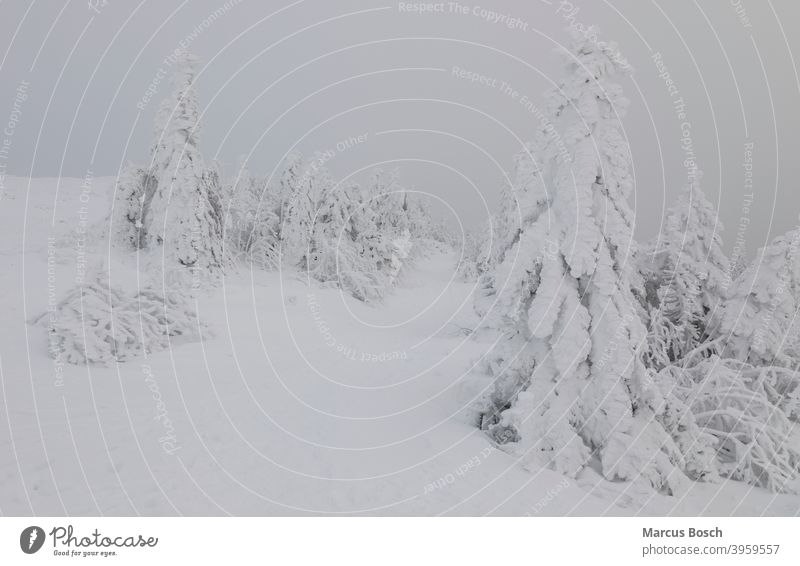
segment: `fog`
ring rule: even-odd
[[[538,125],[535,110],[560,71],[556,51],[567,41],[566,26],[598,25],[604,40],[613,40],[636,71],[623,84],[632,103],[624,123],[634,156],[637,235],[645,239],[657,234],[663,214],[687,179],[686,158],[694,159],[703,171],[702,187],[720,209],[727,249],[742,238],[750,255],[770,238],[795,226],[798,215],[796,133],[800,126],[800,85],[793,57],[799,41],[789,26],[800,17],[799,5],[791,0],[748,2],[733,0],[663,2],[634,0],[595,2],[528,1],[427,4],[355,1],[194,1],[124,2],[95,0],[88,2],[3,2],[0,23],[0,117],[5,128],[0,174],[24,176],[114,176],[125,161],[146,162],[158,102],[169,93],[170,56],[181,46],[195,53],[202,64],[197,86],[203,110],[202,148],[206,159],[216,159],[230,176],[243,156],[254,173],[269,175],[288,151],[328,151],[327,165],[336,177],[362,179],[373,167],[398,168],[403,185],[440,197],[448,222],[476,226],[495,207],[504,174],[513,167],[513,156]],[[746,148],[752,148],[752,167],[744,167]]]

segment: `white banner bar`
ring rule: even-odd
[[[486,565],[498,563],[551,564],[674,564],[759,565],[800,564],[800,518],[337,518],[0,518],[0,564],[105,564],[124,565],[195,564],[368,565],[425,565],[429,564]]]

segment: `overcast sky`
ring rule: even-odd
[[[598,25],[605,39],[614,40],[637,71],[623,84],[632,103],[624,125],[633,150],[638,237],[649,237],[657,233],[663,213],[686,180],[681,123],[654,58],[657,52],[684,100],[693,146],[704,175],[703,187],[720,208],[728,250],[732,247],[742,214],[750,221],[745,234],[750,255],[768,239],[797,225],[800,115],[800,84],[791,54],[800,55],[796,29],[800,11],[797,0],[749,1],[727,0],[660,1],[630,0],[562,3],[541,0],[489,1],[440,4],[441,13],[410,13],[403,2],[302,0],[117,1],[0,1],[0,120],[14,123],[6,135],[5,174],[27,176],[115,176],[123,160],[146,162],[155,111],[168,90],[166,58],[182,43],[199,57],[202,69],[197,84],[203,113],[202,149],[207,159],[217,158],[230,175],[241,155],[247,156],[252,171],[267,175],[288,151],[334,150],[327,164],[336,177],[355,175],[385,161],[384,168],[400,166],[402,183],[440,197],[468,225],[476,224],[496,205],[499,187],[522,141],[529,139],[537,120],[523,104],[524,96],[536,104],[559,72],[554,50],[567,39],[567,24]],[[743,162],[747,143],[753,143],[754,201],[748,211]],[[454,75],[454,67],[488,78],[483,85]],[[515,98],[499,87],[504,82],[519,94]],[[507,17],[494,22],[487,9]]]

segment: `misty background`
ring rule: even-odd
[[[721,212],[726,248],[731,250],[741,223],[749,257],[769,239],[797,225],[799,170],[796,135],[800,128],[800,81],[793,56],[800,47],[793,25],[800,17],[796,0],[752,1],[727,0],[668,2],[629,0],[594,2],[523,1],[443,2],[438,13],[412,13],[403,2],[298,0],[96,1],[4,1],[0,2],[0,119],[6,151],[0,163],[2,175],[49,177],[115,176],[126,160],[146,164],[159,100],[169,95],[170,56],[182,45],[199,57],[201,70],[196,84],[203,111],[201,145],[206,160],[218,159],[226,176],[233,176],[243,156],[254,174],[269,175],[289,151],[329,151],[326,164],[336,178],[363,180],[373,167],[399,168],[402,185],[439,197],[448,222],[473,228],[495,209],[504,175],[513,169],[513,156],[532,135],[539,122],[526,101],[541,108],[543,92],[559,79],[558,47],[568,41],[567,25],[599,25],[603,40],[613,40],[636,71],[623,85],[632,104],[624,123],[631,146],[636,180],[634,199],[639,239],[657,235],[664,211],[687,180],[685,121],[696,160],[704,173],[702,187]],[[680,120],[654,54],[658,53],[685,104],[686,120]],[[752,144],[752,205],[744,166],[746,144]],[[507,17],[496,22],[488,10]],[[486,77],[474,82],[464,76]]]

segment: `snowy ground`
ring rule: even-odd
[[[395,515],[596,515],[600,514],[695,515],[794,515],[800,513],[800,497],[773,494],[735,482],[713,485],[695,484],[679,497],[665,497],[603,480],[588,471],[580,480],[568,480],[548,470],[528,472],[512,457],[493,448],[482,433],[469,424],[468,402],[482,387],[476,364],[492,342],[491,336],[472,341],[461,330],[476,323],[470,307],[471,286],[453,280],[453,254],[435,253],[407,273],[397,289],[381,306],[366,306],[332,289],[309,288],[298,274],[241,271],[226,278],[223,290],[197,300],[200,316],[210,326],[204,343],[178,344],[170,350],[112,367],[57,366],[47,354],[44,328],[26,323],[72,286],[83,271],[77,228],[102,220],[110,204],[110,179],[7,179],[0,206],[0,252],[3,256],[0,341],[0,513],[7,515],[210,515],[374,514]],[[110,266],[114,283],[135,285],[137,276],[130,259],[109,256],[105,240],[88,238],[86,270]]]

